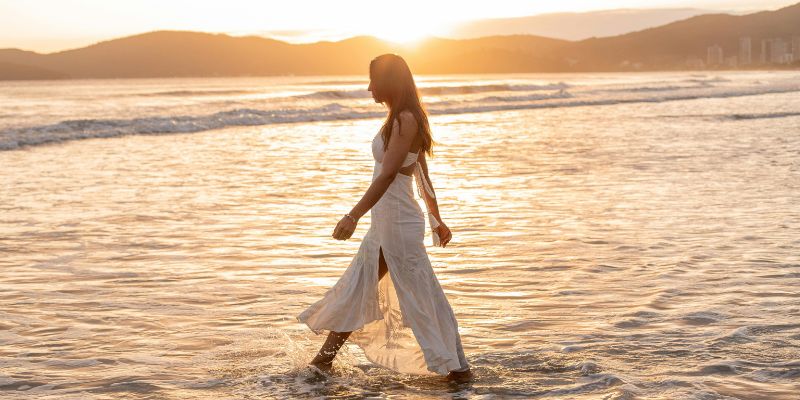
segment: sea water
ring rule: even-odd
[[[341,352],[334,375],[319,381],[305,367],[323,342],[294,317],[325,293],[347,267],[370,223],[368,212],[349,241],[331,239],[333,228],[369,188],[373,162],[369,145],[387,111],[370,97],[365,76],[44,81],[0,82],[0,398],[364,398],[797,399],[800,383],[800,72],[688,72],[684,73],[447,75],[416,77],[437,144],[428,162],[442,217],[454,233],[447,248],[429,247],[431,261],[458,319],[464,347],[476,378],[472,385],[450,385],[441,378],[403,375],[373,366],[349,344]]]

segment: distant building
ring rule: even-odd
[[[780,38],[774,38],[772,39],[766,39],[762,40],[761,59],[761,64],[786,64],[792,62],[792,53],[790,53],[789,43]]]
[[[772,41],[771,60],[772,63],[782,64],[791,63],[791,55],[789,52],[789,47],[787,42],[782,39],[775,39]]]
[[[737,68],[738,66],[738,58],[735,54],[734,56],[726,57],[725,60],[725,66],[731,68]]]
[[[794,36],[792,39],[792,48],[793,60],[796,61],[800,60],[800,36]]]
[[[739,49],[738,64],[742,66],[749,65],[752,63],[752,42],[750,37],[741,37],[739,41]]]
[[[774,39],[763,39],[761,43],[760,64],[766,64],[771,62],[771,44]]]
[[[717,66],[722,64],[724,59],[723,56],[723,51],[721,46],[718,45],[708,46],[707,53],[707,66]]]

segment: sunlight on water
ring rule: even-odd
[[[188,134],[131,136],[78,140],[0,152],[0,266],[4,272],[0,280],[0,388],[3,398],[304,398],[309,397],[657,399],[747,397],[794,400],[800,388],[800,302],[800,208],[800,110],[794,92],[759,95],[433,115],[431,122],[439,145],[428,165],[444,219],[454,232],[447,248],[429,247],[431,261],[456,314],[465,349],[478,379],[469,387],[452,386],[437,378],[398,375],[370,365],[356,347],[346,347],[337,361],[337,375],[322,380],[305,366],[323,342],[294,317],[324,294],[347,267],[370,223],[367,213],[350,241],[337,241],[329,237],[338,219],[355,204],[371,182],[370,141],[382,122],[374,118],[227,127]],[[652,87],[645,75],[632,78],[622,88]],[[619,77],[584,75],[573,81],[615,80]]]

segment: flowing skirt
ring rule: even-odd
[[[317,335],[325,331],[352,332],[348,339],[361,347],[370,362],[398,372],[424,375],[445,374],[454,370],[466,370],[469,366],[464,354],[454,313],[435,275],[424,244],[425,222],[423,212],[414,196],[413,177],[398,173],[386,192],[371,210],[371,224],[355,256],[336,284],[326,292],[323,297],[297,316],[298,321],[306,324]],[[389,272],[378,281],[379,248],[381,249]],[[380,166],[376,163],[373,180],[377,175]]]

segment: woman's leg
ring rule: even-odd
[[[352,332],[339,332],[331,331],[322,347],[319,351],[315,358],[311,361],[311,365],[317,366],[319,368],[324,370],[329,369],[337,352],[344,343],[351,333]]]
[[[469,382],[473,379],[473,375],[465,357],[461,341],[460,334],[457,338],[457,350],[459,358],[460,365],[467,365],[458,369],[449,371],[447,378],[448,380],[453,381],[457,383],[465,383]]]
[[[319,368],[325,370],[330,369],[334,358],[338,351],[344,343],[351,333],[352,332],[337,332],[331,331],[322,347],[314,359],[312,360],[311,365],[317,366]],[[379,257],[378,280],[380,281],[388,271],[388,267],[385,260],[382,252],[382,248],[379,247]]]

